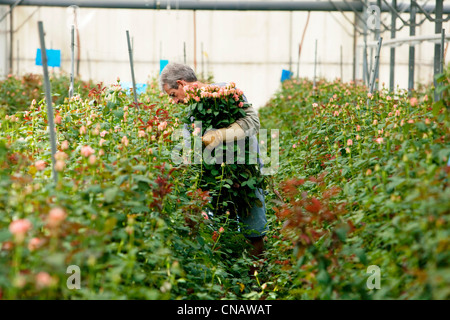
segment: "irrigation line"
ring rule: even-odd
[[[130,64],[132,80],[133,89],[135,104],[136,102],[136,106],[139,110],[138,104],[136,88],[135,76],[134,72],[133,59],[133,51],[131,45],[129,33],[128,29],[126,32],[128,45],[129,55]]]
[[[50,136],[51,149],[52,167],[53,178],[56,184],[58,180],[57,173],[55,167],[56,139],[55,132],[55,126],[54,122],[52,102],[51,89],[49,77],[47,60],[43,22],[39,20],[38,25],[41,50],[42,63],[46,93],[47,111],[48,125]]]

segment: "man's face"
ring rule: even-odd
[[[184,86],[187,85],[187,82],[183,80],[177,80],[178,88],[174,89],[175,88],[171,88],[166,84],[163,86],[164,90],[175,103],[184,103],[184,99],[186,96],[184,89]]]

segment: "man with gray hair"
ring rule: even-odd
[[[205,133],[202,138],[203,143],[208,149],[213,149],[222,143],[230,142],[243,139],[248,136],[256,139],[256,135],[259,131],[260,127],[260,123],[258,115],[256,111],[252,106],[243,109],[246,113],[245,117],[239,119],[228,127],[215,130],[210,130]],[[162,71],[160,75],[160,87],[163,92],[167,93],[172,100],[176,103],[185,103],[186,94],[183,88],[187,85],[197,84],[199,88],[208,85],[200,82],[192,68],[184,64],[172,63],[166,66]],[[267,230],[266,210],[263,189],[257,189],[256,193],[262,204],[262,208],[255,204],[252,208],[248,217],[239,217],[243,224],[244,234],[246,238],[250,240],[254,250],[249,254],[261,259],[264,249],[264,243],[263,238]],[[224,86],[227,83],[216,83],[213,85]],[[258,157],[260,167],[262,167],[262,163]],[[245,102],[247,100],[244,95]]]

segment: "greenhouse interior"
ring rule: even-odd
[[[0,0],[0,300],[172,300],[167,312],[176,315],[281,315],[291,310],[276,302],[307,300],[446,300],[450,298],[450,25],[450,2],[437,0],[75,0]],[[205,300],[220,302],[208,310]]]

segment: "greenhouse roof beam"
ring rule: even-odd
[[[146,9],[169,9],[167,8],[182,10],[215,10],[248,11],[347,11],[352,11],[356,10],[362,12],[364,8],[362,4],[358,3],[349,4],[343,1],[333,1],[333,3],[318,1],[223,1],[196,1],[190,0],[178,1],[172,0],[170,1],[156,0],[59,0],[24,0],[18,5],[23,6],[40,6],[63,7],[75,6],[87,8]],[[401,3],[396,6],[400,11],[409,12],[410,8],[410,3]],[[15,0],[0,0],[0,5],[14,5]],[[433,11],[436,5],[432,4],[428,4],[422,7],[426,11]],[[444,14],[450,13],[450,5],[445,5],[443,9]],[[381,11],[386,12],[391,11],[388,6],[382,4]]]

